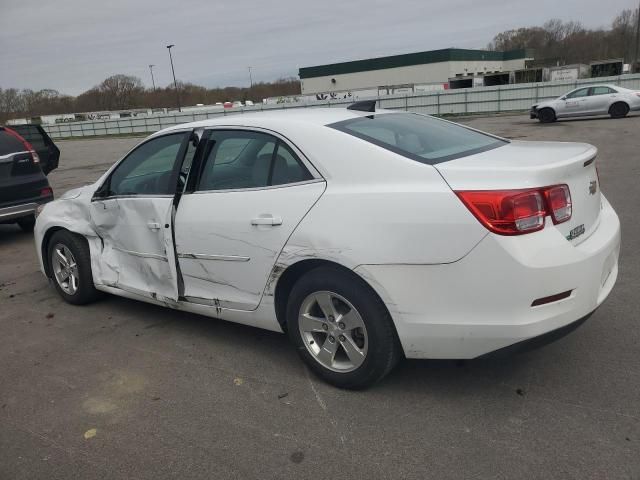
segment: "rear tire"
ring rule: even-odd
[[[622,118],[626,116],[629,112],[630,108],[626,103],[622,102],[616,102],[610,106],[609,111],[611,118]]]
[[[542,108],[538,113],[538,118],[541,123],[551,123],[556,121],[556,116],[554,111],[550,108]]]
[[[87,240],[83,237],[65,230],[58,230],[51,238],[48,246],[47,259],[55,288],[65,301],[72,304],[79,305],[90,303],[99,298],[100,292],[95,289],[92,276],[90,252]]]
[[[367,284],[353,273],[331,266],[323,266],[312,270],[297,281],[290,294],[287,309],[287,326],[290,339],[296,347],[302,359],[314,373],[327,382],[339,388],[358,389],[366,388],[380,380],[392,370],[403,355],[392,319],[384,303]]]
[[[32,215],[31,216],[20,218],[16,220],[16,222],[23,231],[29,233],[29,232],[33,232],[35,224],[35,217],[36,216]]]

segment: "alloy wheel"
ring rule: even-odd
[[[336,372],[345,373],[355,370],[363,363],[366,357],[368,348],[368,339],[366,327],[360,314],[354,306],[345,298],[333,292],[327,291],[317,291],[307,296],[301,305],[299,313],[298,326],[301,337],[305,346],[314,359],[324,367]]]
[[[73,295],[77,292],[79,284],[79,278],[78,267],[75,258],[69,248],[60,243],[53,248],[52,265],[56,281],[62,290],[69,295]]]

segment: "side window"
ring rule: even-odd
[[[279,185],[298,182],[312,179],[312,176],[289,147],[283,143],[279,141],[276,155],[274,161],[272,173],[271,185]]]
[[[609,94],[613,93],[617,93],[610,88],[605,86],[599,86],[597,87],[592,87],[590,95],[592,96]]]
[[[585,88],[574,91],[565,97],[567,98],[572,98],[570,99],[584,97],[588,95],[589,89],[590,88]]]
[[[179,133],[162,136],[146,142],[132,152],[122,161],[111,175],[109,181],[109,196],[120,195],[169,195],[174,193],[175,187],[172,183],[172,176],[180,147],[185,137],[186,133]]]
[[[223,130],[225,131],[215,131],[210,135],[208,150],[205,156],[198,191],[254,188],[268,186],[270,169],[273,155],[277,142],[276,138],[260,132]]]

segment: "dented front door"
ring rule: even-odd
[[[179,132],[153,138],[142,144],[130,153],[114,170],[96,193],[92,202],[92,215],[93,227],[102,240],[102,246],[99,279],[102,283],[128,291],[154,297],[160,300],[178,300],[178,286],[172,229],[173,204],[175,193],[180,181],[180,164],[187,148],[190,132]]]
[[[116,198],[93,202],[93,215],[96,231],[103,240],[102,265],[104,283],[135,293],[150,295],[155,298],[177,300],[177,279],[172,235],[170,225],[171,212],[173,207],[173,197],[133,197],[129,198]]]

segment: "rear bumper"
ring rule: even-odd
[[[553,225],[535,233],[518,237],[506,237],[489,234],[464,258],[451,264],[433,265],[364,265],[356,269],[378,292],[389,308],[406,355],[410,358],[437,358],[462,359],[473,358],[541,336],[567,326],[592,313],[606,299],[617,279],[620,242],[620,225],[617,215],[603,196],[603,204],[599,225],[589,237],[578,245],[571,245]],[[532,307],[533,300],[571,291],[567,298]]]
[[[20,218],[26,217],[34,214],[38,206],[53,200],[52,196],[48,197],[44,197],[33,200],[27,202],[5,207],[0,207],[0,223],[5,223],[14,221]]]

